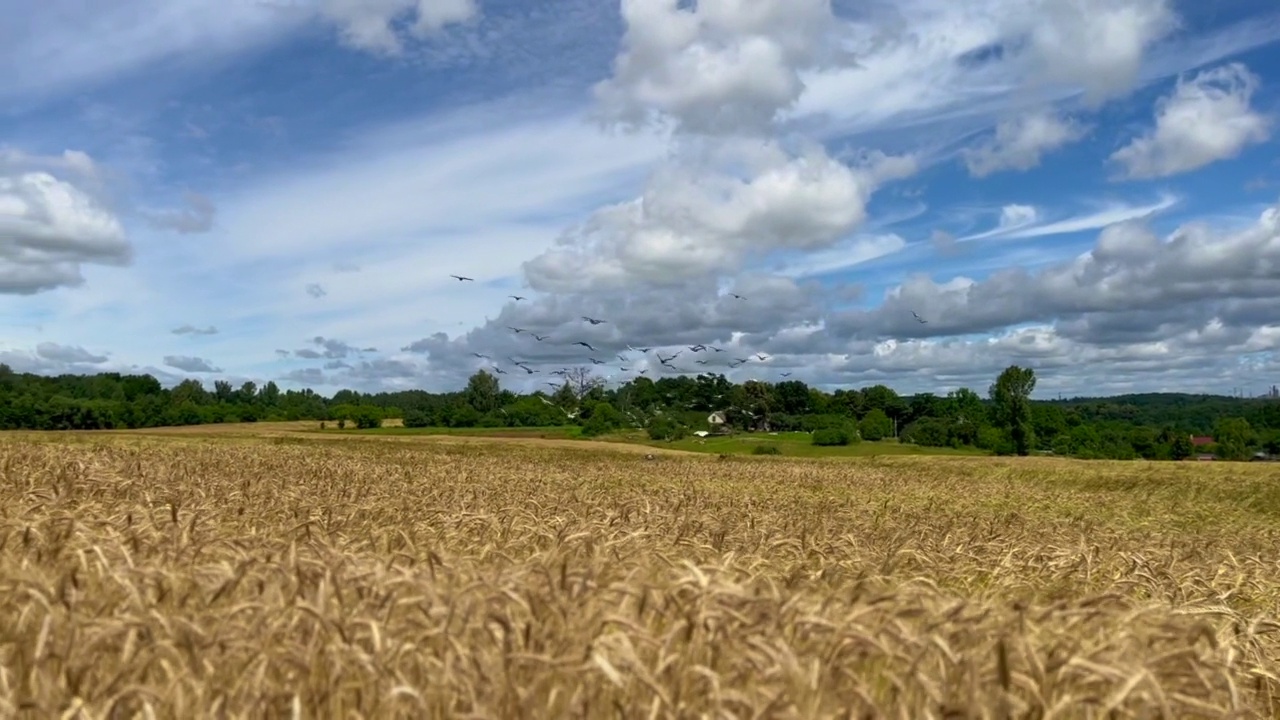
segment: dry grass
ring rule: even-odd
[[[1256,465],[1171,465],[925,458],[825,462],[629,454],[502,443],[333,442],[282,437],[267,441],[98,437],[69,443],[12,436],[0,442],[0,717],[302,717],[1175,718],[1280,717],[1280,530],[1280,482]]]

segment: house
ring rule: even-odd
[[[1202,447],[1214,444],[1214,438],[1210,436],[1199,436],[1191,435],[1190,438],[1193,447]]]
[[[712,433],[719,434],[726,434],[732,432],[732,427],[727,423],[727,419],[725,411],[716,411],[709,414],[707,418],[707,422],[710,428]]]

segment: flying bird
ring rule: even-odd
[[[759,360],[764,361],[765,361],[770,358],[768,356],[757,352],[756,356]]]
[[[560,385],[559,384],[552,382],[545,382],[544,384],[550,387],[559,389]]]
[[[703,365],[707,365],[708,361],[701,360],[697,360],[695,364]]]
[[[449,276],[461,282],[466,281],[474,281],[474,278],[456,275],[451,275]]]
[[[919,323],[923,324],[927,324],[928,321],[919,316],[915,311],[911,311],[914,317]]]
[[[781,377],[790,377],[793,373],[791,372],[781,373]]]
[[[585,347],[591,351],[595,353],[596,349],[588,343],[583,341],[579,341],[572,344],[577,345]]]
[[[735,293],[729,293],[730,296],[737,299],[742,300],[746,299],[744,297]]]
[[[507,326],[508,328],[509,329],[513,331],[517,334],[524,332],[526,332],[526,330],[521,328],[511,326]]]
[[[637,374],[643,375],[647,374],[647,369],[643,370],[636,371],[639,373]]]
[[[513,295],[512,295],[507,296],[513,299],[517,302],[521,300],[526,299],[527,298],[523,296]]]
[[[626,357],[620,354],[617,355],[617,356],[620,362],[624,362],[628,359]]]
[[[714,346],[709,346],[707,347],[717,353],[721,352],[725,351],[721,348]]]
[[[536,340],[540,342],[545,340],[550,336],[542,336],[538,335],[535,333],[531,333]]]
[[[629,345],[626,347],[633,352],[639,352],[643,354],[649,352],[652,348],[636,348]]]
[[[477,358],[491,360],[492,358],[486,355],[480,353],[474,352],[471,354]]]
[[[624,372],[630,371],[629,370],[629,368],[627,367],[620,367],[620,370]]]
[[[582,316],[583,320],[588,322],[593,325],[601,324],[607,322],[602,320],[596,319],[586,316]]]
[[[495,366],[493,366],[493,368],[497,374],[507,374],[507,372],[499,367]]]
[[[698,352],[706,349],[704,345],[698,344],[699,345],[689,346],[687,347],[693,352]]]
[[[604,361],[598,360],[594,358],[587,358],[593,363],[591,364],[601,365],[606,364]]]

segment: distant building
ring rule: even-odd
[[[1190,438],[1191,442],[1194,447],[1202,447],[1214,444],[1214,439],[1210,436],[1199,436],[1191,435]]]

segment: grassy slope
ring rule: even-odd
[[[801,432],[761,434],[755,433],[703,438],[691,437],[673,442],[650,440],[644,432],[628,431],[595,438],[604,442],[641,444],[653,447],[704,453],[749,454],[759,445],[775,445],[783,456],[804,457],[859,457],[891,455],[972,456],[988,455],[986,451],[970,448],[932,448],[900,443],[895,441],[865,442],[843,447],[821,447],[812,445],[810,434]],[[307,430],[315,432],[402,436],[429,435],[511,438],[583,439],[579,426],[525,428],[409,428],[385,426],[376,430],[338,430],[330,425],[325,431],[310,426]]]

